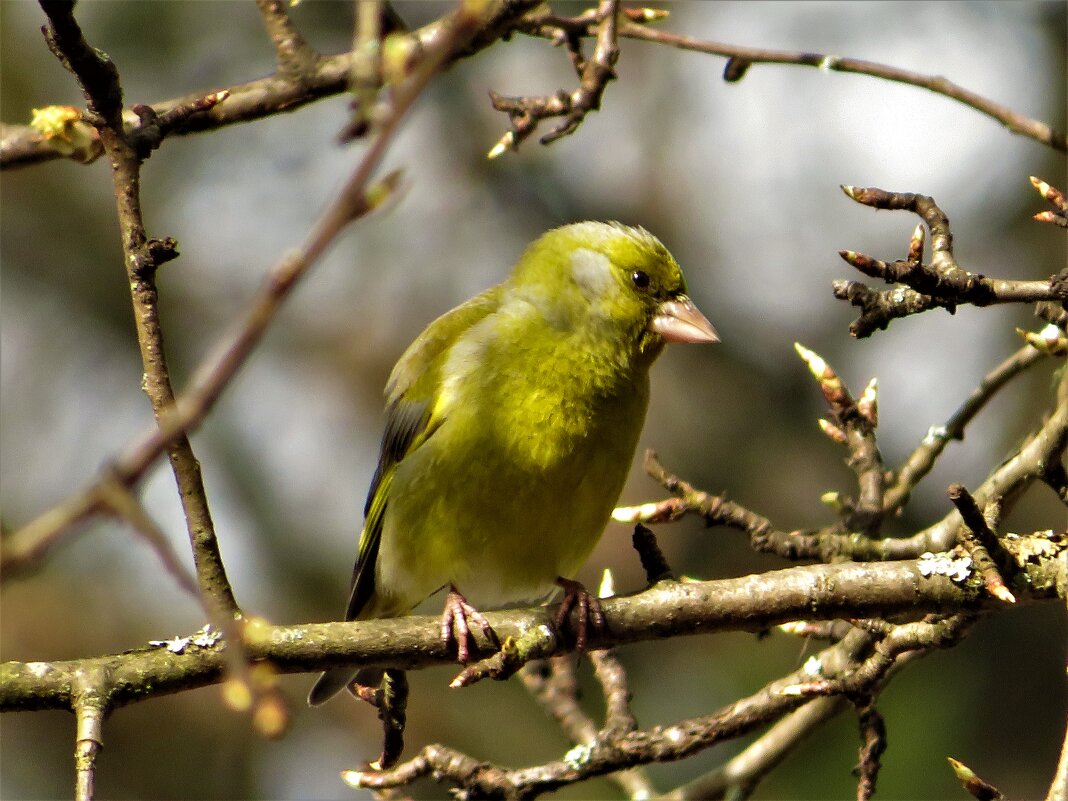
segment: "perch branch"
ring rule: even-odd
[[[788,621],[869,618],[957,611],[995,603],[976,588],[959,585],[943,574],[924,575],[922,559],[880,563],[849,562],[792,567],[757,575],[703,582],[661,582],[634,596],[603,599],[606,627],[589,632],[589,650],[648,640],[729,630],[760,631]],[[275,626],[253,619],[244,628],[244,644],[250,659],[267,661],[280,673],[315,672],[334,667],[391,667],[411,669],[454,664],[454,654],[440,641],[438,616],[285,626]],[[109,708],[219,682],[225,658],[223,643],[184,645],[176,651],[160,647],[65,662],[3,663],[0,667],[0,711],[71,708],[74,678],[82,670],[106,668],[110,679]],[[487,618],[502,640],[548,625],[556,607],[486,613]],[[1022,600],[1042,600],[1057,597],[1053,575],[1020,590]],[[573,625],[554,639],[549,655],[574,650]],[[488,656],[492,648],[479,642],[475,656]],[[1046,564],[1043,570],[1054,572],[1055,565]]]

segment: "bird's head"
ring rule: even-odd
[[[665,342],[713,343],[719,341],[715,329],[687,295],[686,281],[678,264],[663,244],[646,230],[613,222],[579,222],[548,231],[528,248],[511,278],[513,288],[536,307],[552,325],[620,338],[640,353],[657,354]]]

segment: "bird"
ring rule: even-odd
[[[613,222],[584,221],[552,228],[529,245],[506,280],[437,318],[409,346],[394,367],[385,387],[386,417],[378,464],[370,485],[345,620],[402,617],[435,592],[447,589],[441,637],[455,641],[459,662],[468,661],[471,621],[493,636],[480,610],[546,599],[560,586],[565,590],[563,609],[599,613],[599,606],[573,578],[597,544],[621,492],[642,430],[650,393],[649,369],[667,343],[718,343],[717,331],[689,297],[683,272],[664,244],[645,229]],[[323,672],[308,695],[309,705],[321,704],[346,687],[364,699],[359,688],[377,683],[383,671],[339,667]]]

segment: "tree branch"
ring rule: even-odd
[[[963,440],[966,427],[986,405],[996,393],[1014,378],[1043,359],[1045,354],[1030,345],[1026,345],[1011,355],[982,378],[978,386],[942,426],[932,426],[920,445],[912,452],[901,467],[895,472],[895,476],[885,495],[884,504],[886,512],[890,513],[904,505],[915,486],[928,474],[950,441]]]
[[[118,73],[113,64],[87,44],[72,14],[74,3],[43,0],[42,6],[51,21],[45,33],[54,52],[80,82],[90,110],[101,118],[97,127],[112,168],[113,188],[127,275],[131,291],[136,329],[144,369],[143,388],[150,401],[157,424],[174,408],[175,397],[166,362],[162,328],[160,324],[155,274],[160,265],[178,256],[174,240],[150,240],[143,221],[140,198],[140,168],[143,155],[126,140],[122,125],[122,93]],[[168,441],[168,453],[183,507],[196,568],[199,588],[212,620],[223,626],[223,619],[240,613],[222,561],[207,501],[201,471],[187,436],[180,433]],[[111,486],[105,478],[99,486]]]
[[[787,559],[817,559],[825,562],[844,557],[861,560],[908,559],[927,551],[946,552],[956,544],[963,521],[956,508],[936,523],[910,537],[877,539],[840,532],[837,524],[812,532],[779,530],[766,518],[727,499],[704,492],[664,468],[653,450],[646,453],[645,467],[650,476],[676,497],[659,502],[617,509],[613,514],[614,520],[631,524],[673,521],[688,513],[700,514],[709,525],[721,525],[746,531],[755,550],[775,553]],[[1023,491],[1036,481],[1045,481],[1052,466],[1060,464],[1068,444],[1068,371],[1061,371],[1053,408],[1045,421],[1021,446],[1018,451],[998,466],[973,494],[980,507],[996,502],[1006,514]]]
[[[766,685],[763,689],[716,712],[642,730],[636,728],[602,729],[592,742],[572,748],[562,759],[533,767],[510,769],[481,762],[445,746],[428,745],[413,759],[389,771],[346,771],[341,776],[352,786],[381,790],[401,786],[428,775],[440,782],[452,784],[466,797],[525,799],[596,776],[610,774],[637,765],[680,760],[729,739],[737,738],[790,713],[804,702],[792,689],[810,676],[810,665],[818,665],[818,674],[830,678],[852,675],[871,647],[871,635],[857,628],[846,635],[844,639],[818,654],[803,669]],[[870,676],[864,689],[871,696],[883,676]]]
[[[199,91],[182,97],[158,101],[150,105],[156,116],[167,123],[159,127],[163,138],[219,129],[292,111],[322,99],[344,93],[347,89],[352,70],[353,53],[344,53],[316,59],[311,67],[304,67],[297,79],[278,73],[220,90],[208,92]],[[540,0],[491,0],[478,30],[462,48],[450,55],[448,64],[474,55],[513,31],[521,17],[539,4]],[[0,170],[33,165],[70,155],[57,150],[29,126],[5,124],[0,131]],[[445,16],[411,33],[419,50],[432,50],[450,24],[450,16]],[[146,123],[128,116],[125,133],[129,141],[138,141]],[[206,106],[203,100],[220,94],[226,101]]]
[[[842,190],[856,202],[878,209],[911,211],[921,217],[930,231],[932,255],[930,265],[922,261],[924,231],[919,226],[910,241],[907,259],[892,262],[885,262],[854,251],[840,251],[841,257],[864,274],[907,286],[880,293],[855,282],[836,281],[833,286],[835,296],[861,308],[863,315],[850,325],[850,334],[859,338],[886,328],[891,320],[939,307],[953,312],[959,304],[967,303],[980,306],[1002,303],[1036,303],[1047,301],[1068,304],[1068,274],[1055,275],[1044,281],[997,279],[969,272],[959,265],[953,254],[951,233],[948,219],[932,198],[912,193],[894,193],[875,188],[858,188],[843,185]]]
[[[860,74],[921,88],[962,103],[995,120],[1011,131],[1062,152],[1068,151],[1068,142],[1064,133],[1043,122],[1031,119],[939,76],[932,76],[860,59],[808,52],[754,48],[697,39],[632,23],[621,25],[621,36],[724,57],[731,59],[735,81],[739,80],[747,67],[753,64],[781,64],[813,67],[826,71]]]
[[[919,616],[930,612],[949,613],[1003,604],[984,597],[980,589],[925,570],[925,559],[878,563],[843,563],[794,567],[743,577],[703,582],[662,582],[633,596],[603,599],[606,627],[589,632],[589,650],[642,641],[721,631],[761,631],[787,621]],[[394,667],[407,670],[453,663],[454,656],[440,640],[439,618],[432,616],[276,627],[255,619],[244,627],[244,643],[250,659],[269,661],[279,673],[315,672],[334,667]],[[147,648],[114,655],[61,662],[0,664],[0,711],[71,708],[75,680],[80,670],[105,668],[109,677],[108,703],[111,708],[220,681],[225,650],[220,642],[203,647],[182,642],[178,653],[162,648]],[[1032,560],[1029,586],[1020,589],[1021,602],[1056,598],[1057,555],[1066,545],[1044,540],[1043,558],[1033,559],[1039,549],[1022,544],[1013,559]],[[501,639],[522,637],[527,631],[547,624],[556,607],[486,613]],[[574,650],[573,626],[553,641],[551,655]],[[489,656],[490,650],[484,645],[474,656]]]

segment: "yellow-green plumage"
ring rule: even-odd
[[[585,222],[553,229],[530,246],[508,280],[438,318],[415,340],[395,366],[386,389],[387,419],[379,465],[369,493],[347,619],[400,616],[443,586],[454,585],[474,606],[486,608],[547,597],[557,577],[573,577],[595,546],[621,490],[635,450],[649,399],[649,368],[666,341],[716,341],[713,329],[688,300],[681,270],[663,245],[646,231],[615,224]],[[309,699],[319,703],[345,684],[350,670],[325,673]]]

